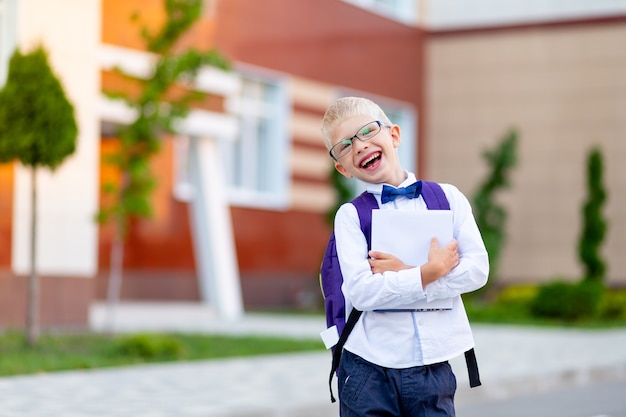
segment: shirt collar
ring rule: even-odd
[[[382,192],[383,185],[391,185],[389,184],[380,183],[380,184],[365,183],[365,190],[370,193],[380,195]],[[411,172],[405,171],[406,179],[397,187],[405,187],[412,184],[417,181],[415,174]]]

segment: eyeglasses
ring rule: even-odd
[[[381,131],[382,127],[390,127],[381,123],[380,121],[372,121],[359,129],[354,136],[344,139],[332,146],[329,152],[330,156],[336,161],[351,152],[354,139],[357,139],[364,142],[370,140],[374,137]]]

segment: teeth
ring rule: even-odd
[[[362,162],[361,167],[365,167],[366,166],[371,162],[374,160],[379,157],[379,153],[376,153],[366,160]]]

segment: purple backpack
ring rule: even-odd
[[[330,237],[323,259],[320,272],[320,282],[324,299],[327,327],[337,326],[337,330],[340,337],[338,342],[332,349],[333,357],[329,381],[329,387],[335,372],[339,364],[342,349],[344,344],[362,312],[353,308],[348,317],[345,310],[345,299],[341,288],[343,279],[337,255],[334,231]],[[361,229],[366,238],[368,249],[371,249],[371,232],[372,210],[379,208],[376,199],[371,193],[364,192],[350,202],[355,205],[359,218]],[[434,182],[422,181],[422,196],[429,210],[450,210],[449,202],[439,184]],[[473,348],[465,354],[470,374],[470,384],[473,387],[480,384]],[[331,401],[336,402],[331,388]]]

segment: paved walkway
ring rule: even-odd
[[[247,358],[127,367],[101,370],[64,372],[29,376],[0,378],[0,417],[304,417],[337,416],[337,405],[330,404],[327,383],[330,358],[328,351]],[[457,408],[459,417],[463,417],[463,407],[479,402],[593,382],[626,379],[626,329],[594,331],[563,329],[538,329],[498,326],[475,325],[474,329],[483,387],[469,390],[463,359],[452,361],[458,380]],[[234,323],[220,323],[209,310],[197,305],[185,304],[126,304],[117,309],[117,331],[158,330],[199,331],[238,334],[270,334],[294,337],[317,337],[324,326],[320,318],[251,314]],[[107,322],[103,306],[94,306],[91,326],[96,330],[104,329]]]

